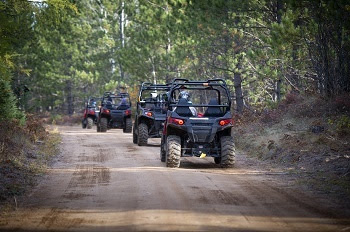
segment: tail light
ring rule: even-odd
[[[110,114],[110,110],[103,108],[102,112],[108,114]]]
[[[231,118],[229,119],[224,119],[219,121],[219,125],[221,126],[225,126],[229,124],[233,124],[233,120]]]
[[[95,111],[93,110],[89,110],[89,114],[94,115],[95,115]]]
[[[168,123],[179,125],[180,125],[180,126],[184,124],[184,120],[182,119],[175,118],[169,117],[168,119]]]
[[[128,115],[126,116],[131,115],[131,110],[126,110],[125,113],[125,115]]]
[[[145,112],[145,115],[149,117],[152,117],[153,115],[153,113],[151,112]]]

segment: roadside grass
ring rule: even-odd
[[[300,184],[305,185],[312,190],[325,193],[334,193],[338,199],[350,206],[350,96],[346,97],[342,96],[331,100],[327,100],[315,97],[294,95],[281,102],[274,110],[267,110],[253,114],[249,112],[244,115],[237,118],[234,133],[237,149],[248,156],[258,159],[263,163],[271,167],[279,167],[289,173],[297,176]]]
[[[57,125],[65,125],[72,126],[77,124],[81,124],[83,117],[83,112],[79,112],[69,116],[70,115],[64,115],[55,113],[51,113],[48,112],[38,115],[38,119],[44,124]]]
[[[26,126],[20,126],[15,122],[7,122],[0,125],[0,131],[1,135],[0,140],[0,212],[10,208],[17,208],[17,198],[23,194],[36,184],[37,178],[45,173],[49,164],[53,157],[59,153],[59,144],[61,140],[60,136],[57,130],[48,130],[39,120],[32,116],[28,116]]]

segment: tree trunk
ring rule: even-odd
[[[283,4],[283,0],[277,0],[276,9],[276,19],[278,24],[280,24],[282,20],[282,16]]]
[[[276,13],[277,15],[276,19],[278,24],[281,24],[282,20],[283,1],[284,0],[277,0]],[[275,98],[274,100],[278,102],[281,100],[281,85],[282,81],[280,77],[275,83]],[[282,71],[283,73],[283,70]]]
[[[122,1],[121,11],[119,19],[119,23],[120,37],[121,47],[124,48],[125,44],[124,26],[125,20],[124,21],[125,16],[124,9],[124,1]],[[124,76],[124,71],[122,65],[120,57],[119,59],[119,63],[120,75],[122,81],[124,80],[125,74]],[[117,84],[120,85],[120,82]]]
[[[280,78],[279,80],[277,80],[275,84],[276,84],[275,87],[275,98],[274,100],[278,102],[281,100],[281,82],[282,82]]]
[[[168,27],[168,22],[167,25],[167,36],[166,53],[166,64],[167,68],[166,77],[166,83],[170,83],[172,80],[171,76],[169,74],[170,70],[169,57],[171,49],[171,42],[170,35],[170,31]],[[167,21],[168,20],[169,14],[168,2],[167,4],[166,2],[166,7],[165,9],[167,17]]]
[[[237,65],[238,72],[235,72],[234,75],[234,84],[236,100],[237,109],[237,113],[241,114],[243,111],[244,104],[243,97],[242,85],[241,72],[240,74],[241,69],[241,65],[240,60],[239,63]]]
[[[74,111],[73,97],[72,94],[72,82],[71,80],[67,80],[66,83],[67,102],[67,111],[68,115],[73,115]]]

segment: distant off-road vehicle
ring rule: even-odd
[[[124,133],[131,133],[132,131],[131,109],[131,105],[130,98],[128,93],[123,93],[115,94],[111,92],[105,92],[102,98],[101,103],[100,110],[97,122],[97,132],[105,132],[109,129],[116,128],[122,128]]]
[[[162,133],[163,128],[167,110],[167,93],[171,87],[168,85],[157,84],[147,83],[142,83],[140,87],[134,124],[133,129],[133,143],[140,146],[147,145],[148,138],[160,138]]]
[[[205,81],[189,81],[185,79],[174,79],[171,86],[168,96],[168,110],[161,141],[160,157],[162,162],[166,162],[167,167],[179,167],[181,157],[204,157],[208,156],[213,157],[216,164],[220,164],[223,167],[233,167],[235,162],[235,146],[231,131],[233,124],[232,116],[230,111],[231,101],[230,93],[224,80],[220,79],[212,79]]]
[[[89,97],[85,104],[84,116],[83,117],[82,124],[82,128],[84,128],[91,129],[94,124],[96,124],[99,112],[99,107],[98,109],[97,103],[100,99],[101,98],[93,97]]]

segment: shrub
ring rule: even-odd
[[[335,126],[335,128],[336,132],[340,135],[346,135],[350,134],[350,117],[346,115],[342,115],[342,116],[334,120],[329,119],[328,122],[330,124]]]
[[[336,111],[337,110],[339,112],[348,112],[350,109],[350,95],[348,94],[342,94],[344,95],[340,95],[336,97],[335,96],[334,102],[334,106]]]
[[[37,140],[41,140],[45,139],[48,134],[48,133],[45,129],[41,120],[33,115],[28,114],[27,117],[25,129],[30,138],[30,139],[32,142],[36,142]]]
[[[298,94],[294,92],[288,92],[290,93],[286,94],[285,98],[283,102],[283,103],[288,105],[289,104],[301,103],[299,102],[302,100],[299,94]]]
[[[261,122],[268,124],[271,123],[278,123],[280,121],[281,117],[280,113],[276,110],[272,110],[270,111],[266,111],[262,114],[261,118]]]
[[[56,124],[61,124],[62,118],[62,116],[58,114],[52,114],[50,118],[50,122],[55,125]]]
[[[23,125],[25,121],[25,116],[23,112],[18,109],[16,105],[17,101],[11,89],[9,82],[5,80],[1,79],[0,80],[0,113],[1,111],[0,118],[0,122],[10,120],[17,119],[19,123]]]

